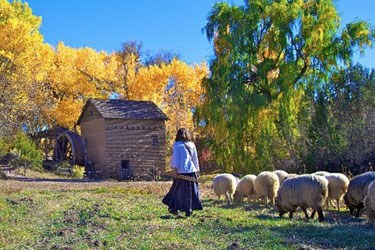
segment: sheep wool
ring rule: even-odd
[[[235,192],[237,185],[237,181],[235,177],[231,174],[227,173],[222,173],[224,174],[219,174],[214,177],[212,186],[215,194],[217,195],[219,200],[221,195],[225,195],[228,205],[232,202],[233,198],[232,198]]]
[[[281,185],[285,178],[287,178],[289,174],[286,171],[282,170],[276,170],[272,172],[274,173],[278,176],[279,180],[279,184]]]
[[[296,211],[297,207],[301,207],[305,214],[308,219],[307,208],[312,208],[314,211],[311,217],[314,217],[315,212],[318,212],[319,221],[324,220],[323,209],[323,205],[325,201],[328,196],[328,180],[323,177],[315,175],[302,175],[291,178],[286,179],[281,186],[278,192],[276,200],[276,205],[278,209],[280,217],[284,215],[287,212],[289,212],[289,218],[293,218],[293,213]]]
[[[299,174],[291,173],[287,175],[284,179],[284,182],[286,179],[293,178],[301,175],[299,175]]]
[[[336,207],[339,212],[340,210],[340,203],[345,193],[347,192],[349,184],[349,180],[348,177],[341,173],[330,173],[324,176],[328,181],[328,197],[326,203],[328,209],[329,201],[334,200],[336,201]]]
[[[331,174],[330,173],[326,171],[318,171],[314,173],[313,174],[313,175],[324,176]]]
[[[234,202],[237,203],[242,203],[245,196],[246,197],[248,201],[253,197],[255,196],[254,184],[255,178],[256,180],[256,175],[248,174],[243,177],[238,184],[234,195]]]
[[[359,217],[360,211],[364,208],[364,204],[363,201],[367,194],[369,184],[373,181],[375,180],[375,173],[374,171],[370,171],[365,173],[358,175],[351,179],[346,193],[344,196],[344,201],[345,203],[348,207],[350,211],[351,215],[353,215],[357,217]]]
[[[368,187],[367,195],[364,200],[364,204],[366,211],[368,217],[369,223],[373,224],[375,219],[375,181],[372,181]]]
[[[254,182],[254,188],[258,198],[260,198],[264,199],[266,205],[268,205],[268,200],[271,200],[271,204],[274,205],[275,203],[275,198],[280,185],[278,176],[274,173],[269,171],[264,171],[259,174],[256,178]]]

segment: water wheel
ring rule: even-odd
[[[60,134],[59,134],[56,140],[53,157],[54,161],[59,163],[66,162],[71,165],[75,165],[86,166],[86,153],[85,149],[84,144],[81,138],[78,134],[71,131],[66,131]]]

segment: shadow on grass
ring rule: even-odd
[[[371,247],[375,246],[375,228],[366,224],[357,223],[347,224],[333,224],[325,222],[321,223],[316,222],[316,220],[292,219],[290,224],[283,226],[279,226],[274,228],[270,228],[270,230],[274,231],[278,236],[282,238],[282,242],[287,245],[303,245],[315,248],[326,249],[371,249]],[[297,220],[302,221],[302,223],[292,223]],[[290,220],[286,218],[279,218],[279,220]],[[328,217],[326,221],[330,221]]]
[[[181,215],[176,215],[178,216],[174,215],[164,215],[159,217],[164,220],[171,220],[180,219],[184,219],[189,218]]]
[[[25,182],[55,182],[60,183],[58,182],[65,183],[89,183],[102,182],[105,180],[101,179],[66,179],[60,178],[62,179],[43,178],[35,178],[21,177],[17,177],[12,179],[15,180]]]
[[[212,199],[204,199],[202,203],[204,207],[212,207],[212,206],[224,208],[231,208],[234,206],[232,205],[228,205],[226,201],[222,200]]]
[[[269,228],[283,239],[283,243],[287,245],[298,245],[304,248],[311,247],[321,249],[375,249],[375,227],[367,223],[366,217],[355,218],[351,217],[347,211],[341,211],[341,212],[329,210],[324,212],[325,218],[324,222],[318,222],[317,217],[313,218],[305,219],[303,212],[298,210],[293,219],[289,219],[287,214],[282,217],[265,214],[256,217],[262,220],[278,220],[280,226]],[[286,224],[282,222],[287,222]]]
[[[280,218],[277,209],[273,206],[269,205],[267,206],[261,203],[246,203],[239,205],[235,205],[227,206],[224,201],[212,200],[205,200],[204,206],[217,206],[226,209],[236,209],[242,207],[252,217],[264,222],[246,225],[236,224],[231,224],[227,218],[221,219],[210,217],[199,218],[202,222],[209,223],[213,231],[225,234],[234,234],[246,232],[256,232],[256,234],[262,234],[262,232],[269,231],[274,235],[274,241],[278,242],[287,247],[295,247],[303,249],[358,249],[375,250],[375,226],[367,225],[367,217],[354,218],[350,216],[348,211],[344,210],[339,212],[335,210],[324,211],[325,221],[321,223],[317,221],[317,216],[313,219],[306,219],[302,210],[297,210],[293,219],[289,219],[287,214]],[[244,239],[239,241],[239,245],[251,247],[253,243],[249,243]],[[259,245],[253,245],[258,247],[264,245],[258,242]]]

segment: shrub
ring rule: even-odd
[[[76,165],[75,164],[72,168],[72,177],[76,179],[82,179],[84,177],[85,169],[86,168]]]
[[[39,149],[37,148],[35,144],[27,135],[22,132],[18,132],[15,137],[14,143],[13,148],[14,146],[14,151],[19,152],[20,156],[20,162],[21,164],[30,166],[33,169],[37,170],[41,170],[42,169],[43,157],[43,152]]]
[[[7,154],[10,151],[11,147],[10,143],[8,142],[7,138],[3,137],[0,137],[0,156],[3,155]]]

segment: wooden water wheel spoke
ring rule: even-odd
[[[86,158],[84,146],[80,136],[72,131],[67,131],[62,133],[57,137],[54,152],[54,160],[59,163],[66,161],[71,165],[75,165],[86,166]]]

